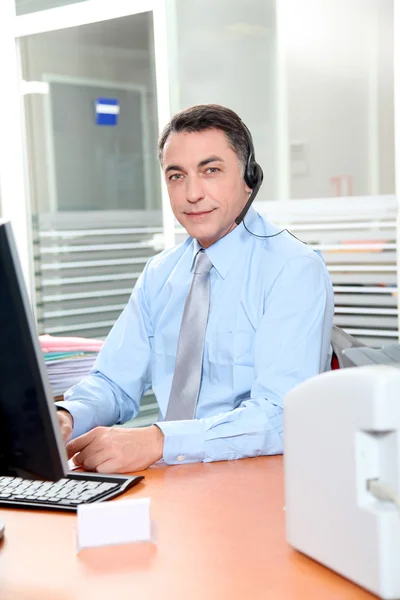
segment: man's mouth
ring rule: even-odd
[[[208,211],[196,211],[186,212],[185,215],[189,217],[194,219],[199,218],[203,216],[205,216],[211,213],[215,209],[212,209]]]

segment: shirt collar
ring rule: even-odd
[[[209,247],[205,251],[213,266],[224,280],[225,279],[231,266],[235,260],[237,254],[246,242],[250,234],[245,230],[243,222],[228,234],[220,239]],[[251,230],[258,216],[258,214],[255,209],[251,207],[245,217],[247,227]],[[194,266],[194,262],[198,252],[202,247],[196,239],[193,239],[193,254],[190,271],[192,271]]]

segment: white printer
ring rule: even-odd
[[[386,600],[400,600],[400,366],[393,363],[389,365],[379,364],[337,370],[321,374],[301,384],[289,393],[285,400],[285,472],[287,540],[293,547]]]

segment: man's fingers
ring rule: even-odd
[[[66,447],[68,456],[68,458],[72,458],[76,454],[84,449],[96,439],[99,433],[95,428],[87,433],[82,435],[75,439],[69,442]]]
[[[98,440],[95,440],[87,446],[81,451],[75,454],[73,457],[75,464],[84,465],[85,462],[92,457],[105,449],[103,444],[98,443]]]
[[[76,454],[69,460],[72,460],[73,464],[77,467],[81,467],[82,465],[79,459],[80,454]]]
[[[110,459],[110,455],[108,449],[102,449],[97,452],[87,457],[82,461],[79,453],[76,457],[75,457],[79,464],[87,471],[96,471],[98,466],[104,463]]]
[[[105,461],[100,463],[95,469],[96,473],[109,474],[113,474],[121,472],[125,472],[124,471],[120,471],[116,460],[114,459],[109,459]]]

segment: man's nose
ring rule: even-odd
[[[205,194],[202,183],[200,179],[197,175],[187,176],[186,191],[186,198],[188,202],[192,203],[196,203],[204,198]]]

